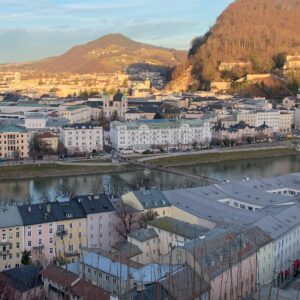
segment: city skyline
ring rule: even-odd
[[[56,1],[46,1],[42,0],[35,2],[29,1],[25,2],[17,0],[12,1],[0,0],[2,8],[0,23],[0,37],[2,44],[0,51],[0,63],[28,61],[61,54],[72,46],[85,43],[109,33],[122,33],[137,41],[165,47],[188,50],[191,40],[195,37],[205,33],[214,23],[219,14],[233,1],[230,0],[211,0],[191,1],[184,3],[180,0],[159,2],[158,0],[140,2],[135,0],[125,1],[114,0],[109,2],[103,0],[99,1]]]

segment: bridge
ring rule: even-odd
[[[219,180],[202,175],[197,175],[190,172],[177,169],[170,167],[164,166],[157,164],[149,162],[143,161],[133,160],[128,158],[122,157],[118,157],[119,160],[123,162],[140,167],[152,170],[160,171],[170,173],[176,175],[182,176],[195,180],[199,180],[207,182],[209,184],[216,184],[221,182]]]

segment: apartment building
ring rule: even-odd
[[[22,157],[20,158],[25,158],[29,156],[29,134],[25,128],[17,125],[5,125],[0,127],[0,158],[9,159],[17,158]]]
[[[280,112],[275,110],[244,110],[242,111],[241,111],[236,114],[236,118],[238,123],[242,121],[251,126],[258,127],[264,124],[264,123],[268,126],[272,128],[275,132],[279,132],[280,130]]]
[[[65,202],[56,202],[51,204],[51,209],[53,216],[55,220],[55,249],[58,260],[61,261],[74,262],[78,260],[80,256],[80,252],[82,247],[86,247],[87,243],[87,236],[86,215],[81,205],[76,201],[69,201]]]
[[[62,110],[60,110],[60,117],[63,117],[69,120],[71,124],[79,123],[83,123],[90,122],[92,114],[91,109],[89,106],[81,105],[74,105],[70,106],[62,107]]]
[[[38,262],[43,264],[47,264],[51,262],[56,256],[55,245],[55,220],[51,210],[51,204],[40,203],[42,204],[23,205],[17,206],[24,225],[24,249],[28,251],[30,255],[33,262]]]
[[[79,124],[67,125],[61,128],[61,138],[64,145],[70,154],[77,153],[87,153],[98,152],[103,150],[103,128],[99,126],[94,126],[88,123]]]
[[[115,209],[105,193],[100,195],[82,196],[77,196],[71,199],[73,201],[77,201],[82,207],[86,215],[87,235],[87,247],[92,248],[99,248],[107,251],[111,251],[111,246],[115,244],[119,239],[119,234],[115,231],[116,218]]]
[[[168,150],[173,149],[179,149],[190,148],[194,145],[206,145],[210,143],[211,139],[211,131],[209,122],[201,120],[170,120],[163,119],[159,120],[141,120],[130,122],[112,122],[110,128],[110,137],[112,145],[115,150],[119,150],[128,149],[136,151],[143,151],[153,149],[164,149]]]
[[[21,266],[21,260],[24,249],[24,236],[23,223],[20,215],[18,210],[16,206],[9,206],[5,207],[0,207],[0,226],[1,230],[0,237],[0,271],[17,267]]]

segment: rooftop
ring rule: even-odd
[[[208,229],[196,224],[192,224],[175,219],[168,217],[164,217],[160,218],[157,218],[149,222],[148,225],[178,235],[188,239],[192,239],[197,238],[201,235],[202,235],[209,230]]]
[[[145,209],[149,209],[161,207],[168,207],[171,205],[170,203],[165,196],[160,190],[156,188],[151,188],[153,189],[145,190],[133,191],[134,194],[144,208]]]
[[[26,128],[21,126],[15,125],[2,125],[4,126],[0,126],[0,133],[4,133],[8,132],[13,133],[27,133],[27,132]]]
[[[130,232],[129,235],[132,238],[139,241],[140,242],[144,242],[158,237],[158,235],[154,229],[152,228],[140,228],[140,229]]]

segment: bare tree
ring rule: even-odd
[[[135,209],[135,208],[125,204],[121,201],[116,208],[116,212],[115,229],[120,236],[125,239],[127,239],[128,234],[133,231],[140,228],[141,226],[141,212]]]

